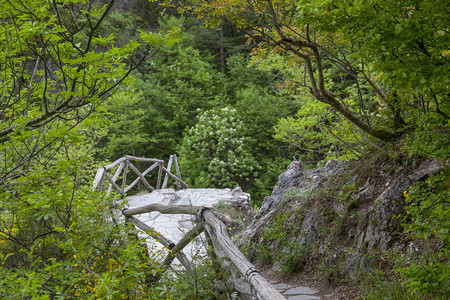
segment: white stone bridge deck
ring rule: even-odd
[[[161,204],[169,206],[178,205],[184,205],[196,207],[202,206],[207,207],[213,207],[218,205],[241,206],[249,206],[249,202],[250,198],[249,194],[243,192],[238,188],[233,190],[227,189],[216,189],[212,188],[202,189],[190,189],[177,190],[170,188],[155,190],[150,193],[136,195],[126,197],[126,203],[124,208],[129,209],[142,207],[151,204]],[[178,243],[185,234],[195,226],[194,220],[196,216],[189,214],[163,214],[156,211],[134,216],[173,242]],[[196,246],[204,243],[194,243],[186,246],[183,251],[191,259],[199,249],[203,254],[206,248]],[[200,242],[204,242],[202,234],[202,240]]]

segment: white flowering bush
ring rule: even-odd
[[[247,144],[248,138],[243,135],[244,129],[244,123],[236,117],[236,110],[233,108],[226,107],[221,109],[214,109],[203,112],[198,115],[196,125],[189,130],[184,137],[180,151],[181,160],[180,162],[183,174],[191,184],[197,187],[229,187],[240,186],[244,188],[248,187],[253,180],[255,173],[259,166],[256,160],[252,155],[248,148]]]

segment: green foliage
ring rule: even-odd
[[[231,283],[226,283],[230,276],[219,263],[218,261],[213,261],[209,258],[205,257],[197,257],[192,270],[176,273],[173,279],[167,280],[167,284],[171,287],[170,295],[175,299],[215,299],[219,300],[224,299],[228,299],[227,292],[217,290],[217,284],[224,284],[225,290],[231,291],[234,289]]]
[[[303,161],[308,164],[314,165],[323,160],[328,160],[333,158],[340,159],[346,159],[357,158],[364,150],[366,143],[362,138],[363,133],[355,129],[352,124],[333,112],[324,104],[309,100],[304,100],[301,108],[297,113],[295,117],[280,119],[275,128],[275,139],[286,142],[294,146],[299,157]]]
[[[106,149],[101,151],[101,158],[113,159],[124,154],[122,150],[148,157],[165,158],[174,153],[181,142],[185,129],[193,126],[197,113],[196,108],[209,109],[222,100],[224,81],[223,75],[215,69],[210,56],[202,54],[191,45],[193,37],[185,31],[181,31],[185,20],[171,17],[161,21],[161,31],[155,36],[177,35],[180,42],[177,46],[167,44],[144,66],[139,69],[141,73],[135,73],[136,82],[122,93],[128,93],[125,99],[114,99],[105,106],[106,112],[115,115],[111,118],[116,121],[122,120],[122,125],[127,125],[125,116],[120,116],[126,106],[124,101],[129,103],[135,112],[128,110],[127,116],[134,119],[127,119],[130,126],[130,131],[139,136],[135,141],[133,135],[128,134],[128,140],[124,131],[115,126],[111,126],[110,131],[115,137],[121,137],[122,148],[116,148],[117,144],[111,140],[111,136],[104,136],[103,142],[99,146]]]
[[[145,145],[154,142],[145,129],[145,124],[148,120],[149,110],[145,108],[145,100],[142,92],[131,89],[123,89],[110,97],[101,108],[105,111],[101,118],[108,122],[104,135],[97,145],[99,155],[110,160],[113,160],[126,154],[145,157]]]
[[[70,298],[99,299],[119,299],[149,297],[167,299],[165,295],[150,287],[152,276],[163,271],[153,257],[157,252],[148,252],[135,237],[134,228],[123,224],[122,220],[113,221],[108,202],[90,189],[93,172],[99,162],[93,160],[92,144],[102,135],[104,120],[94,117],[95,111],[120,83],[125,81],[132,70],[148,57],[149,51],[164,44],[172,44],[176,40],[171,33],[157,35],[142,33],[140,41],[128,41],[117,48],[112,34],[102,35],[100,30],[110,11],[113,1],[103,6],[91,1],[0,1],[2,30],[0,34],[1,98],[0,150],[2,154],[0,197],[0,262],[3,268],[0,272],[0,298],[17,299],[66,299]]]
[[[344,38],[361,44],[355,56],[369,60],[374,69],[381,72],[384,81],[396,90],[420,88],[423,92],[441,94],[448,86],[448,82],[444,78],[448,72],[446,65],[448,61],[447,51],[448,37],[445,33],[449,20],[448,13],[438,7],[445,7],[444,1],[404,1],[398,2],[382,1],[373,6],[372,1],[361,0],[350,3],[345,1],[333,1],[334,8],[327,15],[323,9],[328,4],[324,3],[314,3],[322,8],[322,12],[312,17],[320,27],[333,32],[342,31]],[[325,20],[321,17],[326,16],[331,19]]]
[[[148,257],[147,250],[135,237],[132,227],[124,226],[123,221],[112,222],[108,203],[97,193],[77,185],[77,169],[81,166],[79,160],[73,161],[62,161],[56,165],[45,169],[34,169],[32,173],[18,178],[10,184],[15,193],[2,192],[2,214],[0,251],[8,256],[3,262],[5,268],[0,275],[2,284],[1,295],[10,299],[29,298],[49,299],[55,297],[72,297],[122,299],[131,295],[137,297],[147,290],[148,280],[147,276],[162,269]]]
[[[448,121],[450,113],[447,98],[448,82],[448,11],[437,7],[445,7],[444,1],[376,1],[309,1],[275,1],[262,5],[249,1],[227,1],[196,1],[183,5],[179,11],[196,13],[210,27],[220,27],[224,19],[238,28],[242,28],[249,34],[250,40],[259,43],[253,52],[255,63],[280,72],[280,90],[290,87],[289,95],[310,93],[315,103],[322,103],[341,116],[328,118],[329,126],[336,124],[338,128],[343,127],[348,134],[340,134],[345,130],[335,130],[341,135],[335,136],[340,142],[330,142],[326,135],[304,121],[282,123],[281,136],[292,126],[297,136],[307,140],[317,140],[319,144],[312,147],[316,157],[321,151],[323,156],[329,152],[330,144],[341,144],[350,150],[352,157],[365,149],[367,144],[374,143],[369,137],[397,143],[400,136],[408,137],[403,149],[422,155],[448,156],[439,141],[448,141]],[[365,133],[351,136],[356,127]],[[354,128],[345,124],[344,119],[353,124]],[[301,101],[309,101],[305,96]]]
[[[255,203],[260,204],[265,196],[270,194],[272,188],[275,184],[279,174],[283,171],[288,164],[291,158],[290,151],[285,143],[279,142],[274,139],[275,132],[274,127],[277,123],[279,119],[291,115],[298,107],[297,103],[287,97],[278,95],[274,92],[275,84],[272,74],[248,65],[248,61],[242,56],[232,56],[228,62],[229,70],[230,86],[235,93],[237,117],[241,119],[245,124],[243,134],[248,137],[247,144],[253,157],[258,160],[260,166],[253,183],[249,190]]]
[[[412,293],[416,293],[425,297],[433,297],[436,299],[447,299],[450,294],[449,286],[450,282],[450,278],[449,274],[450,268],[448,261],[442,262],[437,259],[434,259],[429,261],[423,261],[418,264],[417,263],[413,263],[407,267],[398,269],[399,272],[404,279],[408,290]],[[448,250],[446,254],[448,260]]]
[[[239,186],[246,188],[247,183],[251,178],[258,165],[257,161],[253,158],[248,148],[245,137],[243,135],[243,122],[236,118],[236,110],[226,107],[222,109],[206,111],[202,113],[198,116],[196,125],[189,130],[184,139],[180,151],[180,164],[187,177],[195,186],[206,187],[210,186],[221,187],[228,187]]]
[[[230,56],[226,63],[227,68],[225,73],[219,71],[214,63],[214,57],[195,48],[199,37],[192,34],[199,30],[198,25],[188,18],[164,17],[160,24],[162,33],[174,28],[183,29],[179,33],[180,43],[173,47],[166,46],[144,67],[146,74],[135,73],[136,84],[114,97],[104,106],[105,118],[111,123],[98,144],[99,150],[98,158],[111,160],[126,153],[134,153],[141,156],[165,158],[179,150],[183,137],[183,132],[196,125],[199,112],[231,104],[236,109],[235,116],[243,122],[242,129],[239,133],[244,137],[247,150],[253,158],[259,161],[258,168],[254,168],[245,182],[241,179],[242,187],[250,192],[256,204],[260,204],[264,196],[269,194],[279,174],[288,162],[284,157],[289,157],[289,151],[284,144],[277,142],[273,139],[273,127],[279,118],[291,115],[297,104],[286,97],[277,97],[274,91],[275,84],[274,75],[267,71],[248,66],[248,59],[240,54]],[[204,162],[197,165],[195,173],[198,178],[192,177],[191,182],[203,186],[214,183],[203,180],[209,169],[200,170],[199,166],[206,167],[209,163]],[[238,182],[234,181],[227,181],[234,186]],[[224,186],[225,179],[217,187]],[[231,173],[228,177],[239,176]],[[183,167],[181,173],[186,174]]]
[[[443,241],[447,244],[450,242],[450,214],[449,201],[450,197],[449,182],[449,175],[450,169],[448,167],[437,176],[431,177],[424,182],[420,182],[403,193],[407,203],[405,209],[407,213],[407,217],[404,221],[404,227],[406,232],[410,233],[414,236],[424,239],[434,238]]]
[[[36,164],[46,164],[66,142],[70,142],[73,137],[71,129],[90,116],[121,82],[125,81],[132,70],[146,59],[150,50],[154,50],[162,44],[169,44],[175,41],[172,34],[160,35],[157,41],[150,41],[151,34],[141,32],[139,40],[129,41],[119,47],[115,45],[114,34],[101,35],[99,29],[111,10],[112,2],[104,6],[86,1],[68,1],[56,3],[29,0],[31,1],[1,1],[2,18],[1,23],[4,30],[0,34],[0,59],[4,67],[1,73],[1,115],[0,134],[1,142],[0,149],[5,157],[1,176],[3,183],[25,173]],[[139,53],[140,59],[134,60]],[[145,41],[152,43],[145,45]]]
[[[403,278],[408,289],[425,296],[432,296],[438,299],[446,299],[450,293],[448,288],[450,281],[449,271],[450,271],[449,257],[450,227],[450,210],[448,200],[450,198],[449,185],[449,168],[447,168],[439,174],[415,185],[404,192],[407,204],[405,208],[406,214],[403,225],[406,232],[413,236],[427,241],[427,243],[443,243],[441,248],[435,254],[423,255],[406,266],[400,266],[396,269]]]
[[[420,119],[417,123],[417,128],[413,133],[409,134],[401,144],[401,149],[410,155],[421,155],[429,157],[434,157],[440,160],[445,161],[450,158],[450,152],[448,148],[448,133],[450,126],[450,121],[442,116],[434,115],[429,115],[428,117]]]
[[[448,180],[448,167],[440,173],[423,181],[403,192],[406,200],[405,215],[402,223],[405,233],[414,238],[413,243],[419,245],[420,251],[411,250],[406,253],[394,253],[387,255],[383,259],[392,265],[392,271],[385,274],[375,272],[368,278],[371,283],[363,283],[364,299],[448,299],[450,282],[449,246],[449,212],[448,201],[449,197]]]
[[[302,218],[299,210],[295,211],[282,213],[277,214],[267,227],[262,230],[260,242],[257,245],[251,246],[256,255],[256,259],[259,263],[266,264],[270,264],[275,263],[279,264],[279,269],[282,274],[294,274],[303,271],[311,254],[316,245],[300,242],[302,233],[306,230],[301,230],[299,225]],[[245,250],[250,252],[250,249]]]
[[[366,300],[376,300],[380,299],[387,300],[417,300],[424,299],[419,295],[411,291],[406,289],[405,286],[394,277],[387,277],[383,272],[379,271],[373,271],[368,274],[366,273],[364,277],[366,282],[364,282],[360,288],[362,292],[360,298]]]

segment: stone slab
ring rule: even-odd
[[[310,295],[318,293],[318,291],[307,287],[298,286],[300,287],[295,287],[290,289],[285,292],[284,293],[284,294],[289,295],[300,295],[298,294]]]
[[[318,296],[306,295],[296,295],[292,296],[288,296],[287,299],[290,300],[318,300],[322,299]]]

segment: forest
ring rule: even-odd
[[[393,275],[404,287],[403,292],[392,295],[375,283],[373,288],[387,293],[362,299],[448,299],[448,289],[442,292],[432,281],[449,283],[449,159],[450,13],[447,1],[439,0],[295,0],[163,0],[0,0],[0,119],[0,299],[228,299],[213,287],[212,278],[219,276],[208,260],[199,265],[194,274],[181,274],[174,280],[136,239],[133,227],[111,221],[110,203],[114,200],[92,190],[92,181],[97,169],[125,155],[163,159],[177,153],[183,178],[192,187],[241,188],[252,196],[252,209],[257,211],[276,183],[279,176],[294,158],[310,168],[322,167],[331,159],[365,162],[380,154],[394,166],[432,158],[444,165],[442,172],[404,192],[408,204],[405,234],[440,245],[430,261],[422,265],[410,264]]]

